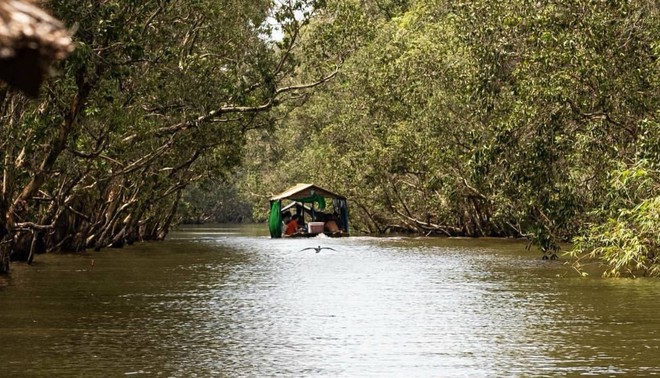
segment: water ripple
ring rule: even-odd
[[[0,349],[8,362],[0,367],[3,376],[92,376],[115,375],[218,376],[328,376],[373,377],[619,375],[651,375],[660,373],[654,361],[660,349],[660,337],[654,332],[658,327],[657,282],[650,280],[619,280],[583,279],[565,274],[569,267],[560,262],[545,262],[524,250],[524,245],[513,241],[412,238],[283,239],[274,240],[235,228],[180,230],[169,242],[140,245],[121,251],[96,255],[94,272],[80,272],[85,259],[47,256],[39,269],[19,268],[10,285],[0,290],[1,319],[6,342]],[[317,253],[302,248],[319,245],[335,248]]]

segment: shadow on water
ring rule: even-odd
[[[522,243],[504,240],[462,240],[415,238],[269,239],[262,226],[181,228],[164,243],[149,243],[79,256],[40,256],[34,267],[16,265],[10,285],[0,290],[0,321],[5,342],[0,347],[6,362],[0,366],[3,376],[106,375],[231,376],[465,376],[643,375],[660,373],[655,361],[660,342],[654,331],[659,327],[654,315],[660,308],[653,296],[659,286],[655,280],[610,280],[578,278],[562,261],[542,261],[537,254],[526,252]],[[302,249],[319,246],[334,248],[319,251]]]

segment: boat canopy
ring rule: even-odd
[[[294,205],[292,203],[282,208],[282,200],[289,200],[302,205],[307,204],[311,204],[311,213],[314,214],[316,206],[320,210],[326,209],[326,199],[330,199],[335,211],[339,214],[339,219],[344,230],[348,231],[348,213],[346,197],[337,194],[313,184],[300,183],[270,198],[270,209],[269,226],[271,237],[276,238],[281,237],[282,227],[282,212]]]
[[[271,198],[271,201],[286,199],[288,199],[299,202],[317,202],[307,199],[318,197],[346,200],[346,197],[333,193],[327,190],[312,184],[300,183]]]

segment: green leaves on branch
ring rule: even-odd
[[[579,269],[583,260],[596,259],[604,261],[607,267],[604,274],[608,276],[660,276],[660,270],[660,201],[660,171],[652,168],[650,162],[641,160],[631,167],[622,167],[613,173],[610,181],[612,190],[605,208],[595,212],[597,216],[607,217],[602,223],[592,225],[583,236],[576,238],[576,245],[569,255],[580,258],[575,266]]]
[[[600,208],[617,215],[620,208],[607,201],[614,190],[608,176],[619,164],[646,159],[649,169],[657,169],[660,153],[657,123],[660,98],[658,52],[660,29],[660,10],[652,0],[603,2],[576,0],[558,3],[520,1],[502,2],[483,1],[457,2],[442,1],[410,2],[341,0],[330,2],[311,19],[309,33],[302,37],[304,57],[340,56],[344,63],[336,80],[314,94],[300,99],[301,107],[284,114],[277,133],[260,135],[273,143],[258,160],[269,161],[269,150],[279,163],[264,167],[261,192],[286,188],[287,179],[314,182],[346,194],[356,202],[352,223],[365,231],[403,230],[428,234],[512,236],[525,236],[546,253],[555,253],[561,244],[584,232],[584,225],[607,221]],[[313,74],[320,68],[303,60],[297,71],[300,76]],[[630,210],[653,197],[637,196]],[[638,223],[653,215],[640,209]],[[249,166],[252,175],[260,168]]]
[[[9,249],[17,260],[31,256],[35,245],[43,245],[42,249],[76,251],[91,247],[120,246],[127,240],[163,238],[174,220],[180,203],[184,209],[190,197],[183,197],[183,190],[198,182],[224,182],[240,164],[248,130],[269,128],[273,122],[269,111],[287,98],[331,79],[336,61],[332,59],[331,68],[309,81],[299,82],[292,76],[297,66],[298,39],[314,8],[311,1],[276,2],[261,0],[220,2],[207,0],[175,1],[148,1],[116,0],[97,2],[56,0],[48,3],[54,14],[74,29],[75,52],[61,64],[60,74],[49,82],[40,101],[29,103],[12,93],[3,93],[0,110],[8,125],[2,128],[3,194],[0,200],[0,228],[4,237],[2,255]],[[285,26],[288,42],[275,43],[266,22],[275,14],[278,22]]]

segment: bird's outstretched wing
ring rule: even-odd
[[[299,251],[299,252],[307,250],[316,250],[316,248],[310,247],[306,248],[305,248]]]

